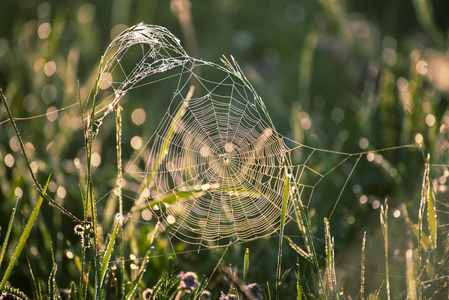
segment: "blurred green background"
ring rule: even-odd
[[[55,198],[77,216],[83,216],[79,183],[84,181],[82,162],[84,147],[78,101],[86,101],[93,86],[100,58],[110,41],[124,29],[140,22],[164,26],[176,36],[191,56],[218,63],[222,55],[233,55],[265,103],[280,133],[301,143],[322,149],[353,153],[414,144],[418,147],[396,149],[362,157],[341,196],[339,195],[356,161],[350,161],[331,174],[315,189],[310,207],[318,244],[323,248],[323,217],[327,217],[339,200],[331,219],[331,231],[335,238],[338,285],[349,295],[357,296],[360,283],[360,251],[363,232],[367,230],[367,291],[376,291],[381,288],[384,276],[383,238],[379,223],[379,206],[388,197],[391,216],[391,280],[396,281],[394,295],[405,298],[405,251],[415,242],[404,216],[404,204],[413,222],[417,220],[425,158],[430,153],[432,189],[436,195],[442,242],[447,244],[448,204],[446,179],[449,175],[448,163],[449,19],[449,1],[403,0],[353,1],[334,0],[302,1],[272,0],[212,0],[55,1],[15,0],[2,2],[0,12],[0,86],[6,94],[14,116],[26,119],[17,121],[34,169],[42,183],[52,171],[52,183],[49,188]],[[36,277],[47,278],[51,268],[50,244],[41,242],[51,240],[59,267],[60,286],[65,287],[78,276],[76,268],[67,256],[67,251],[80,251],[80,240],[73,232],[75,223],[47,204],[42,210],[41,221],[28,242],[27,253]],[[37,196],[4,109],[0,105],[0,224],[3,235],[16,196],[21,197],[19,220],[25,221]],[[252,250],[249,280],[261,284],[266,291],[266,281],[274,288],[277,239],[273,238],[234,247],[227,258],[235,267],[242,268],[244,247]],[[114,127],[106,126],[104,137],[98,139],[95,150],[102,157],[94,176],[99,195],[104,195],[114,179],[115,165]],[[128,120],[134,108],[144,108],[150,125],[144,128],[124,123],[124,141],[134,135],[149,136],[168,104],[150,98],[146,103],[130,102],[124,113]],[[177,270],[209,274],[220,256],[196,251],[176,256]],[[160,240],[146,281],[155,282],[172,250],[166,241]],[[20,265],[15,269],[11,282],[25,291],[32,290],[26,258],[22,257]],[[99,210],[104,222],[105,231],[109,230],[114,208],[110,201],[99,199]],[[296,254],[286,248],[284,269],[296,266]],[[436,267],[438,276],[447,276],[447,254],[442,264]],[[294,278],[290,276],[283,288],[286,295],[294,289]],[[192,250],[189,245],[176,244],[174,249],[178,252]],[[294,226],[287,229],[287,234],[294,237],[300,234]],[[217,287],[224,286],[223,276],[212,281]],[[145,237],[150,229],[142,227],[138,233]],[[16,237],[23,228],[17,225]],[[143,241],[140,254],[145,253]]]

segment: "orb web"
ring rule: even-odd
[[[185,242],[207,246],[223,246],[233,242],[244,242],[277,233],[280,227],[283,197],[287,175],[294,179],[286,209],[286,222],[293,220],[299,223],[294,212],[299,206],[307,207],[300,198],[310,199],[315,188],[325,175],[350,158],[351,154],[323,151],[302,145],[284,137],[278,133],[261,98],[257,94],[234,59],[222,59],[223,66],[197,59],[187,55],[176,38],[164,28],[140,24],[125,31],[114,40],[106,52],[98,86],[106,85],[111,92],[98,98],[97,111],[96,134],[102,124],[103,120],[125,96],[128,92],[140,88],[152,88],[161,83],[166,93],[162,101],[170,99],[170,103],[154,133],[138,154],[138,158],[131,160],[125,174],[126,180],[140,186],[134,189],[134,196],[128,195],[134,202],[132,213],[145,211],[145,218],[159,221],[168,236]],[[145,166],[139,167],[138,159],[145,161]]]

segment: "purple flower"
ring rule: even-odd
[[[185,290],[185,292],[190,293],[196,289],[199,285],[197,281],[197,275],[193,272],[187,272],[185,273],[181,271],[178,277],[180,280],[179,288]]]
[[[256,283],[252,283],[245,286],[248,291],[258,300],[262,300],[263,298],[262,293],[261,295],[261,290],[260,286]]]
[[[220,300],[238,300],[237,296],[233,294],[230,294],[226,295],[222,292],[221,291],[221,295],[219,299]]]

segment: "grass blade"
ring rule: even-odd
[[[366,243],[366,232],[365,230],[362,242],[362,246],[361,263],[361,284],[360,295],[361,295],[360,299],[365,299],[365,290],[364,292],[365,284],[365,261]]]
[[[201,281],[200,284],[196,290],[195,294],[193,298],[194,300],[200,299],[202,293],[209,283],[211,279],[215,273],[218,268],[221,264],[224,258],[224,257],[228,250],[231,243],[225,248],[225,249],[223,253],[215,267],[210,275],[207,279]]]
[[[326,260],[326,270],[328,287],[329,295],[333,295],[335,299],[339,299],[338,298],[336,279],[335,265],[334,256],[334,241],[330,233],[330,227],[328,219],[324,217],[325,231],[325,238]]]
[[[12,226],[17,209],[20,198],[18,196],[16,202],[16,203],[11,216],[8,226],[5,238],[3,243],[1,252],[0,257],[0,269],[5,254],[7,245],[9,240],[9,237],[11,232]]]
[[[428,155],[427,160],[425,166],[425,183],[423,187],[425,190],[428,209],[427,212],[429,232],[429,239],[431,249],[436,249],[437,245],[437,218],[434,197],[431,190],[430,175],[430,155]]]
[[[278,251],[277,269],[276,276],[276,299],[279,299],[279,287],[281,280],[281,273],[282,251],[282,246],[284,234],[285,219],[287,203],[289,197],[290,191],[290,179],[291,175],[287,174],[285,178],[283,199],[281,215],[280,228],[279,246]]]
[[[302,295],[303,293],[301,284],[300,269],[299,262],[299,258],[297,263],[298,267],[298,271],[296,272],[295,272],[297,279],[297,300],[302,300]]]
[[[189,103],[189,101],[193,95],[195,88],[193,85],[190,88],[186,97],[182,103],[181,106],[176,113],[171,123],[164,143],[154,165],[141,189],[139,197],[137,203],[141,202],[143,198],[144,191],[151,181],[152,177],[163,160],[167,152],[171,142],[173,135],[178,124],[181,119],[184,115],[187,107]]]
[[[15,265],[28,238],[32,228],[39,213],[40,208],[42,204],[44,196],[46,192],[48,185],[50,181],[51,175],[47,178],[47,182],[42,191],[42,193],[37,202],[34,208],[22,234],[20,238],[17,246],[14,252],[10,262],[0,284],[0,290],[4,289],[7,281]]]
[[[154,241],[155,236],[158,231],[159,224],[159,221],[156,225],[151,238],[148,246],[150,249],[147,251],[140,268],[140,270],[138,274],[134,280],[131,286],[131,287],[125,297],[126,300],[132,300],[136,291],[142,278],[146,271],[146,266],[149,261],[151,250],[151,247]]]
[[[387,299],[389,300],[390,298],[390,290],[389,273],[389,269],[388,248],[388,206],[386,198],[385,200],[385,204],[381,205],[380,220],[383,234],[384,238],[385,253],[386,267],[386,283]]]
[[[94,298],[98,299],[101,290],[103,286],[104,280],[107,270],[108,265],[110,260],[115,242],[116,236],[118,229],[120,221],[120,215],[117,215],[117,217],[114,226],[113,232],[111,237],[106,248],[102,261],[99,275],[98,284],[96,292],[96,297]]]
[[[119,200],[119,212],[120,216],[123,216],[123,200],[122,189],[123,179],[122,156],[122,119],[121,112],[123,109],[120,104],[117,104],[115,108],[116,114],[116,141],[117,163],[117,172],[118,176],[117,181],[117,187],[116,187]],[[125,272],[124,249],[123,226],[123,222],[120,222],[119,225],[120,231],[119,235],[120,251],[120,262],[121,284],[121,295],[125,295]]]
[[[303,258],[310,259],[310,254],[309,254],[299,246],[294,243],[291,239],[292,238],[286,237],[287,240],[291,248],[296,251],[299,255],[303,257]]]
[[[249,248],[246,248],[244,259],[244,263],[243,278],[243,282],[246,286],[247,282],[247,277],[249,266]]]
[[[414,300],[418,299],[417,298],[416,288],[415,273],[414,251],[412,249],[408,249],[406,252],[405,256],[406,262],[406,275],[407,295],[407,299]]]

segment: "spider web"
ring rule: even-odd
[[[294,142],[278,133],[262,100],[257,94],[234,59],[222,59],[223,66],[189,57],[176,38],[164,28],[140,24],[125,31],[114,40],[106,51],[100,71],[99,86],[110,86],[113,92],[98,98],[97,114],[103,114],[96,120],[97,134],[105,118],[129,91],[165,82],[164,88],[172,91],[170,105],[152,136],[137,156],[146,162],[139,170],[138,157],[126,169],[125,176],[127,181],[133,181],[141,187],[134,189],[132,213],[140,212],[145,220],[158,220],[169,236],[185,242],[209,247],[223,246],[233,242],[246,242],[279,232],[284,191],[287,176],[293,179],[289,191],[285,221],[303,222],[297,216],[298,208],[305,209],[309,206],[314,189],[325,176],[354,155],[357,163],[361,155],[319,150]]]

